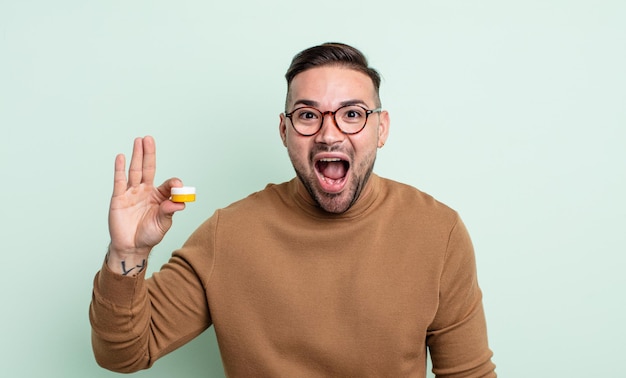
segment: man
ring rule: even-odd
[[[286,183],[270,186],[213,214],[171,258],[161,271],[144,280],[146,262],[152,247],[160,242],[172,223],[172,215],[185,205],[169,201],[171,187],[183,186],[179,179],[170,179],[155,189],[155,147],[153,138],[136,139],[127,178],[123,154],[116,157],[114,187],[109,216],[111,240],[106,262],[96,277],[90,313],[94,353],[99,364],[114,371],[128,372],[150,367],[158,359],[214,325],[226,374],[235,377],[295,377],[366,376],[425,377],[426,347],[430,350],[435,374],[442,377],[495,377],[470,239],[457,213],[416,189],[372,174],[377,149],[383,147],[389,132],[389,114],[380,108],[379,89],[380,79],[360,51],[344,44],[330,43],[308,49],[295,56],[286,75],[288,88],[285,112],[280,115],[279,132],[298,177]]]

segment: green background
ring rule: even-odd
[[[363,50],[383,76],[381,97],[392,119],[389,141],[379,153],[376,170],[380,175],[415,185],[459,211],[473,236],[495,364],[502,377],[614,377],[623,375],[622,355],[626,348],[625,274],[626,253],[626,2],[622,1],[529,0],[347,1],[170,1],[0,0],[0,88],[1,248],[0,375],[4,377],[118,377],[96,365],[91,352],[88,312],[93,276],[100,267],[108,243],[107,218],[115,153],[130,154],[133,137],[149,134],[157,138],[159,183],[173,175],[198,188],[198,200],[175,217],[175,226],[153,253],[150,269],[155,270],[212,211],[264,187],[265,183],[289,180],[294,174],[278,133],[279,114],[283,109],[285,90],[283,74],[295,52],[325,41],[345,41]],[[209,332],[159,361],[139,377],[221,377],[223,372],[213,332]]]

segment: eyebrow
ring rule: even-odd
[[[317,101],[305,99],[299,99],[292,105],[295,107],[298,105],[310,106],[311,107],[317,107],[320,105]],[[350,100],[346,100],[339,103],[339,107],[341,107],[349,105],[362,105],[366,107],[368,107],[368,105],[362,100],[356,99],[352,99]]]

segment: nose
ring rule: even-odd
[[[340,142],[345,139],[346,135],[341,131],[335,121],[333,113],[329,111],[322,114],[322,126],[319,132],[315,136],[315,142],[330,145]]]

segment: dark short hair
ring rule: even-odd
[[[361,72],[368,76],[374,84],[377,106],[380,106],[379,90],[381,81],[381,77],[377,71],[369,66],[368,61],[362,52],[355,48],[346,44],[334,42],[329,42],[306,49],[295,55],[285,75],[288,90],[287,103],[289,100],[289,91],[292,80],[300,73],[312,68],[327,66],[341,66]]]

